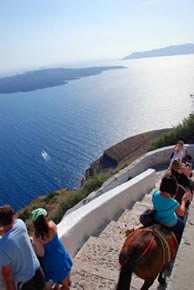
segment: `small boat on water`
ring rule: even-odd
[[[44,150],[42,150],[41,153],[42,158],[45,160],[49,158],[49,157],[48,153]]]

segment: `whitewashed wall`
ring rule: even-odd
[[[66,248],[73,257],[79,249],[90,235],[94,234],[96,230],[104,225],[109,221],[113,219],[118,213],[125,209],[131,205],[137,200],[141,198],[146,193],[150,192],[153,188],[155,184],[156,178],[156,173],[154,169],[149,169],[144,172],[129,181],[122,184],[100,196],[95,199],[89,203],[66,215],[58,225],[58,230],[59,236],[63,241]]]

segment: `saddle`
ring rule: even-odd
[[[137,235],[141,235],[142,231],[149,231],[153,233],[153,238],[157,238],[162,248],[163,254],[163,264],[168,264],[174,260],[177,252],[178,246],[179,245],[176,236],[173,232],[166,228],[160,225],[156,224],[146,228],[144,227],[139,228],[135,230],[134,228],[126,231],[126,234],[127,238],[121,252],[125,252],[124,253],[123,259],[121,256],[121,262],[120,260],[121,265],[125,263],[126,263],[127,254],[127,250],[129,246],[129,245],[135,237]],[[146,249],[141,257],[141,258],[145,255],[148,250],[149,252],[149,247],[151,244],[153,240],[152,240]],[[138,258],[136,262],[140,261],[139,260]]]

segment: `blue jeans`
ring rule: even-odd
[[[177,222],[175,226],[171,227],[168,228],[173,231],[175,233],[177,233],[181,240],[181,238],[184,228],[185,224],[183,220],[179,217],[177,217]]]
[[[157,221],[155,222],[163,226],[171,231],[173,231],[176,235],[178,241],[180,244],[180,242],[184,228],[185,224],[183,220],[179,217],[177,215],[177,223],[175,225],[171,227],[166,224],[160,223],[162,222]]]

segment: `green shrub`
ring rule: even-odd
[[[81,188],[74,191],[60,204],[60,207],[57,212],[52,218],[55,222],[55,223],[59,223],[62,217],[64,216],[65,212],[74,206],[79,202],[86,197],[92,192],[98,189],[110,176],[110,175],[106,174],[108,175],[97,175],[91,178],[89,178]]]
[[[59,194],[56,192],[52,192],[50,193],[44,198],[44,202],[47,203],[54,198],[55,198],[56,194],[57,195]]]
[[[167,133],[164,133],[161,137],[157,138],[156,139],[152,144],[149,149],[149,151],[157,149],[162,147],[171,145],[176,144],[178,140],[182,140],[186,143],[191,141],[193,139],[194,133],[194,114],[190,114],[188,118],[183,120],[183,122],[178,125],[171,130]]]
[[[18,218],[23,219],[21,220],[25,221],[30,218],[30,212],[29,214],[28,210],[23,210],[18,216]]]

